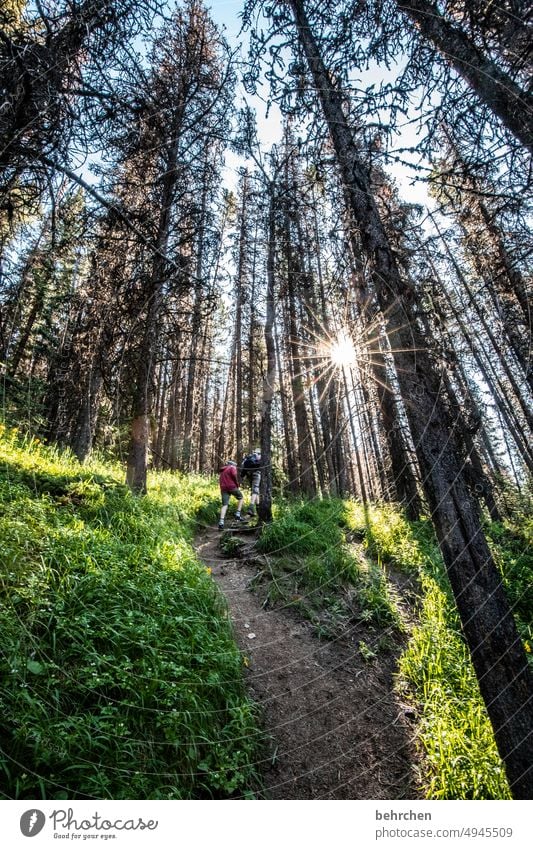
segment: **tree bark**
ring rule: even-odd
[[[285,461],[288,480],[289,491],[293,494],[297,494],[297,479],[298,475],[296,461],[296,455],[294,434],[292,416],[289,407],[283,372],[283,366],[277,333],[274,330],[275,336],[275,343],[278,371],[279,393],[280,394],[283,425],[285,452]]]
[[[288,342],[290,355],[292,396],[296,425],[298,443],[297,450],[299,462],[299,483],[301,491],[309,497],[314,497],[316,493],[316,486],[313,471],[312,454],[310,448],[310,431],[305,402],[304,385],[302,373],[304,369],[303,362],[300,356],[298,341],[299,337],[296,314],[296,281],[301,277],[301,270],[290,241],[291,237],[287,217],[284,228],[284,247],[287,265],[287,284],[288,298],[289,338]]]
[[[145,494],[147,483],[147,463],[150,440],[150,417],[153,401],[153,390],[156,350],[163,287],[166,275],[165,260],[170,231],[171,211],[172,200],[178,174],[177,169],[178,152],[184,107],[182,102],[176,111],[172,141],[166,160],[166,165],[162,184],[161,205],[151,273],[145,287],[146,315],[144,320],[142,340],[137,353],[137,370],[133,396],[133,419],[127,463],[126,482],[132,491],[138,494]]]
[[[93,362],[87,382],[86,390],[82,397],[82,403],[76,423],[74,431],[69,440],[73,452],[82,463],[91,451],[95,434],[102,383],[102,375],[97,365]]]
[[[445,61],[455,69],[469,84],[479,97],[526,148],[533,152],[533,102],[529,93],[523,90],[489,58],[483,55],[479,49],[462,30],[444,18],[435,4],[426,0],[396,0],[398,8],[412,20],[423,36],[435,46],[443,56]]]
[[[242,195],[239,228],[238,257],[237,269],[236,290],[235,332],[236,340],[236,383],[235,387],[236,395],[236,457],[238,464],[243,460],[243,412],[244,408],[243,385],[242,328],[242,318],[245,281],[245,260],[247,249],[247,226],[248,174],[245,173],[242,183]]]
[[[260,489],[260,501],[258,507],[258,515],[261,523],[268,523],[272,521],[272,404],[274,393],[276,373],[276,356],[274,335],[275,303],[275,201],[275,189],[272,182],[269,187],[269,196],[267,266],[267,282],[265,336],[265,341],[267,356],[267,365],[263,383],[261,418],[261,445],[262,471]]]

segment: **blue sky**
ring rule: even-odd
[[[229,41],[236,40],[241,24],[239,16],[243,6],[242,0],[212,0],[206,3],[207,7],[211,10],[212,16],[216,23],[226,27],[226,35]]]
[[[217,24],[225,27],[225,36],[232,46],[241,43],[246,51],[247,34],[239,36],[241,24],[240,14],[245,0],[207,0],[206,4],[211,10],[212,15]],[[281,120],[279,111],[276,106],[270,109],[268,120],[265,116],[265,107],[259,98],[253,98],[246,95],[247,102],[256,110],[258,131],[262,143],[266,149],[281,138]],[[425,185],[421,181],[411,186],[412,171],[405,166],[398,164],[389,167],[389,172],[397,181],[401,192],[405,199],[414,202],[429,204]],[[375,81],[380,82],[384,76],[390,77],[390,73],[385,69],[375,69],[365,76],[365,84]],[[411,146],[417,143],[414,127],[408,127],[399,143],[403,146]],[[232,184],[231,170],[236,168],[240,162],[230,153],[226,156],[228,169],[227,182]],[[237,98],[242,98],[245,93],[241,90]]]

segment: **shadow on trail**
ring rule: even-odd
[[[263,727],[271,742],[262,767],[265,799],[409,799],[422,797],[417,778],[418,757],[414,741],[416,731],[411,712],[402,704],[394,685],[398,657],[403,648],[401,639],[392,649],[365,661],[359,649],[359,643],[368,633],[363,624],[352,624],[335,640],[319,641],[310,622],[300,620],[290,607],[268,608],[250,586],[258,571],[253,561],[224,559],[220,551],[218,531],[209,529],[196,540],[197,555],[212,569],[213,578],[226,598],[237,642],[245,657],[247,685],[251,696],[260,707]]]

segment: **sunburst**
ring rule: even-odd
[[[331,340],[329,347],[329,357],[333,365],[340,369],[354,366],[357,360],[357,356],[353,341],[346,331],[342,329],[336,337]]]

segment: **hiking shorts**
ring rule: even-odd
[[[252,476],[251,487],[252,494],[259,495],[260,487],[261,475],[261,471],[254,471]]]
[[[222,502],[223,506],[227,506],[230,500],[230,496],[233,496],[239,500],[243,498],[243,495],[240,489],[236,488],[229,492],[225,491],[221,491]]]

